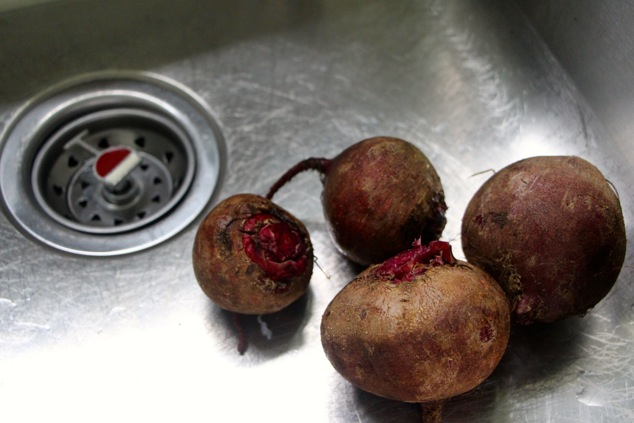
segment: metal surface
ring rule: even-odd
[[[211,106],[222,127],[228,147],[227,176],[215,201],[237,192],[263,193],[288,165],[310,156],[334,156],[344,147],[369,136],[388,134],[411,140],[426,153],[442,177],[449,209],[444,239],[453,241],[457,256],[462,256],[459,238],[461,218],[470,197],[490,173],[518,159],[539,154],[577,154],[595,163],[618,189],[625,213],[628,237],[632,239],[632,161],[619,150],[590,107],[516,8],[505,2],[457,1],[273,1],[269,2],[227,1],[137,2],[85,0],[53,3],[0,15],[0,108],[0,122],[7,122],[24,101],[47,86],[69,76],[106,67],[149,71],[170,77],[189,87]],[[68,421],[118,421],[413,422],[421,420],[417,406],[380,399],[351,387],[331,367],[320,348],[319,325],[324,307],[358,270],[335,252],[326,232],[319,199],[320,183],[315,174],[303,174],[277,194],[276,200],[308,225],[318,261],[307,296],[284,311],[273,315],[242,319],[251,345],[244,356],[238,355],[231,316],[211,304],[198,288],[190,265],[195,224],[177,237],[151,250],[119,258],[89,259],[52,253],[22,236],[4,216],[0,221],[0,234],[5,245],[0,254],[0,408],[2,421],[38,421],[59,418]],[[618,422],[634,420],[634,305],[632,253],[628,251],[625,266],[613,291],[590,314],[548,326],[514,330],[507,353],[493,375],[477,389],[446,403],[445,422]]]
[[[598,2],[591,0],[567,0],[543,1],[517,0],[523,10],[530,19],[532,25],[574,81],[578,89],[592,106],[594,112],[604,124],[613,141],[620,149],[620,154],[627,156],[626,160],[630,163],[634,160],[634,150],[632,146],[632,135],[634,131],[634,122],[631,117],[634,113],[634,80],[631,76],[634,71],[634,3],[617,0],[606,0]]]

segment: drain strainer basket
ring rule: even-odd
[[[224,158],[224,143],[218,127],[204,102],[186,88],[159,76],[143,74],[100,75],[81,77],[51,89],[29,102],[12,121],[3,134],[0,160],[1,188],[5,209],[20,229],[45,244],[67,252],[99,256],[129,253],[153,246],[175,235],[193,221],[207,206],[221,178]]]

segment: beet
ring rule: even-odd
[[[196,278],[204,293],[223,309],[244,314],[265,314],[281,310],[304,294],[311,278],[313,265],[313,250],[309,235],[303,224],[292,215],[266,198],[251,194],[239,194],[228,198],[218,204],[204,219],[197,230],[193,250],[193,267]]]
[[[610,290],[617,279],[625,257],[626,241],[624,221],[619,200],[610,184],[596,167],[579,157],[568,156],[531,157],[512,164],[501,170],[484,183],[468,204],[462,223],[462,244],[467,259],[491,274],[505,290],[512,304],[514,322],[525,325],[537,322],[553,322],[572,315],[582,315],[599,302]]]
[[[375,137],[357,143],[347,148],[333,159],[309,158],[295,165],[274,184],[266,198],[271,198],[285,184],[297,174],[306,170],[316,170],[323,175],[322,205],[331,237],[339,250],[351,260],[363,265],[380,262],[410,247],[414,240],[421,238],[425,243],[439,238],[446,223],[445,214],[447,207],[444,201],[444,193],[439,176],[426,156],[414,145],[401,139],[388,137]]]
[[[382,263],[370,266],[341,290],[326,308],[321,324],[321,338],[324,351],[335,369],[347,380],[361,389],[379,396],[400,401],[432,404],[471,390],[487,378],[496,367],[504,353],[508,342],[510,327],[510,316],[508,301],[500,286],[487,274],[474,265],[454,259],[448,242],[434,241],[426,246],[418,242],[410,249]]]

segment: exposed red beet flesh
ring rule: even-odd
[[[462,246],[468,261],[477,265],[493,276],[503,287],[512,303],[514,322],[524,325],[553,322],[572,315],[583,315],[605,297],[617,280],[625,257],[626,245],[626,232],[619,199],[610,184],[597,168],[585,160],[572,156],[530,157],[509,165],[488,179],[475,194],[469,203],[462,221]]]
[[[419,239],[413,245],[411,249],[398,254],[394,257],[387,260],[376,269],[376,275],[382,279],[391,281],[393,283],[399,283],[405,281],[412,281],[415,276],[423,274],[431,267],[454,263],[455,259],[452,254],[451,247],[449,243],[441,241],[433,241],[427,245],[423,245]]]
[[[265,213],[260,213],[251,216],[244,221],[242,241],[246,254],[252,261],[260,266],[268,277],[277,281],[282,281],[293,277],[302,275],[306,269],[307,261],[307,246],[298,230],[297,226],[281,221],[273,215]]]
[[[401,401],[424,403],[423,412],[426,417],[439,422],[442,401],[473,389],[488,377],[496,367],[505,352],[510,332],[510,313],[508,301],[503,291],[493,278],[475,266],[453,258],[449,243],[438,241],[426,246],[418,242],[410,249],[383,263],[370,266],[342,289],[330,303],[323,314],[321,326],[321,342],[327,357],[335,369],[348,381],[363,390],[383,397]]]
[[[364,265],[381,262],[410,247],[413,242],[420,237],[424,244],[439,238],[445,225],[445,214],[447,207],[444,201],[444,192],[438,175],[426,156],[414,145],[401,139],[389,137],[377,137],[367,139],[350,146],[333,159],[317,158],[306,159],[289,169],[270,189],[267,198],[272,198],[278,190],[300,172],[313,169],[321,174],[324,187],[322,194],[322,204],[330,235],[338,249],[351,260]]]
[[[242,314],[264,314],[279,311],[304,294],[312,274],[313,260],[312,244],[305,226],[295,217],[269,200],[253,194],[238,194],[223,200],[202,221],[197,231],[193,251],[193,266],[196,277],[204,293],[222,308]]]

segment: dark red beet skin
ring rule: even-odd
[[[193,251],[193,266],[197,281],[206,295],[223,309],[244,314],[263,314],[279,311],[303,295],[307,288],[312,274],[313,260],[312,246],[307,230],[301,222],[289,213],[269,200],[253,194],[240,194],[228,198],[217,205],[204,219],[197,230]]]
[[[436,241],[426,246],[416,243],[412,249],[405,251],[383,263],[370,266],[340,291],[327,307],[322,317],[321,330],[322,346],[333,367],[347,380],[361,389],[383,397],[406,402],[432,403],[431,409],[436,409],[435,403],[473,389],[488,377],[498,364],[506,349],[510,330],[510,316],[508,301],[499,285],[487,274],[473,265],[454,259],[448,243]]]
[[[445,225],[446,205],[444,201],[444,192],[438,175],[426,156],[414,145],[401,139],[389,137],[375,137],[357,143],[349,147],[332,160],[315,158],[308,159],[293,167],[272,187],[267,197],[272,198],[276,191],[300,171],[311,169],[319,171],[323,176],[322,204],[329,231],[336,246],[348,258],[360,264],[378,263],[410,247],[413,241],[421,237],[424,243],[439,238]]]
[[[573,315],[584,314],[608,293],[616,281],[625,257],[626,241],[624,221],[619,200],[609,183],[597,168],[581,158],[569,156],[531,157],[507,166],[485,182],[468,204],[462,223],[462,244],[467,260],[486,270],[501,284],[512,302],[514,322],[525,325],[537,322],[551,322]]]

